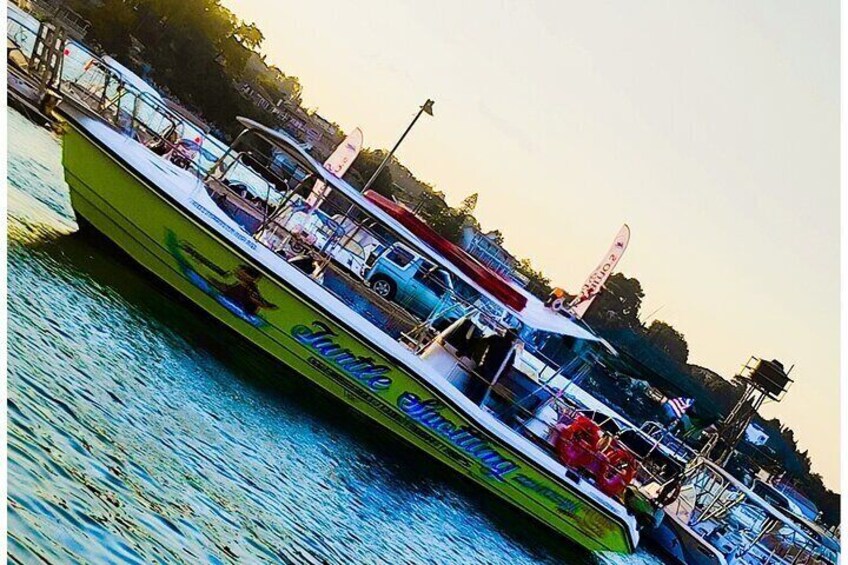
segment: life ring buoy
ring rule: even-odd
[[[572,422],[566,425],[560,424],[555,431],[555,448],[562,463],[573,468],[583,468],[591,463],[602,436],[600,428],[596,423],[584,416],[578,415]]]
[[[635,477],[637,470],[637,461],[632,453],[623,448],[619,447],[610,450],[600,459],[595,478],[600,490],[609,496],[620,497]]]

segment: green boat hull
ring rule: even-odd
[[[558,532],[593,551],[633,552],[637,535],[622,518],[480,428],[454,404],[421,381],[399,361],[388,357],[342,321],[330,317],[327,310],[284,280],[264,269],[234,244],[217,234],[139,173],[115,157],[106,145],[79,127],[69,127],[63,139],[63,164],[75,214],[104,234],[132,258],[218,320],[310,380],[427,453],[505,499]]]

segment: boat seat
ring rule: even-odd
[[[457,357],[457,349],[441,339],[435,339],[429,346],[425,348],[420,358],[432,366],[451,384],[460,391],[464,391],[471,378],[471,373],[476,369],[476,363],[468,357]]]

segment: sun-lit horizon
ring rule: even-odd
[[[827,485],[839,491],[839,2],[718,4],[619,3],[615,6],[557,2],[519,3],[378,1],[305,3],[286,13],[259,0],[225,0],[224,4],[247,22],[255,22],[265,35],[262,52],[285,73],[300,77],[305,104],[348,131],[360,126],[369,148],[390,148],[425,99],[435,99],[435,116],[422,118],[396,155],[419,179],[433,184],[454,205],[473,192],[480,193],[476,214],[484,229],[501,229],[508,249],[519,257],[528,257],[557,285],[573,291],[596,264],[623,222],[630,224],[633,239],[617,270],[640,280],[646,295],[641,313],[669,322],[686,335],[692,362],[731,378],[752,355],[793,365],[795,383],[782,403],[765,407],[763,413],[790,425]]]

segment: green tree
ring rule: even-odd
[[[672,359],[681,364],[686,364],[688,360],[689,349],[684,335],[665,322],[658,320],[654,320],[648,328],[646,337],[654,346],[662,351]]]
[[[458,209],[458,214],[465,216],[472,216],[475,210],[478,200],[478,193],[475,192],[464,199],[461,203]]]
[[[127,32],[135,27],[139,19],[139,15],[132,7],[122,0],[104,0],[103,4],[98,10],[84,10],[79,6],[72,6],[78,11],[89,21],[92,33],[101,49],[122,59],[126,58],[130,44],[127,38]]]
[[[525,276],[529,279],[527,290],[540,299],[545,300],[552,291],[550,279],[539,270],[534,268],[529,259],[525,258],[520,260],[516,270]]]
[[[251,50],[256,51],[261,45],[265,38],[263,33],[253,23],[249,24],[241,23],[235,29],[232,34],[242,45]]]
[[[284,98],[294,103],[299,104],[301,100],[302,92],[302,86],[297,76],[283,75],[279,83],[279,90],[285,94]]]
[[[351,166],[351,170],[356,172],[364,181],[360,188],[363,188],[365,183],[371,178],[385,157],[387,152],[383,150],[372,150],[365,147],[358,156]],[[382,169],[372,184],[369,188],[382,195],[391,198],[395,192],[391,173],[388,166]]]
[[[611,329],[625,329],[636,330],[640,328],[639,313],[644,295],[641,284],[636,278],[631,278],[619,273],[613,273],[608,280],[589,308],[584,318],[589,325],[600,330]]]

